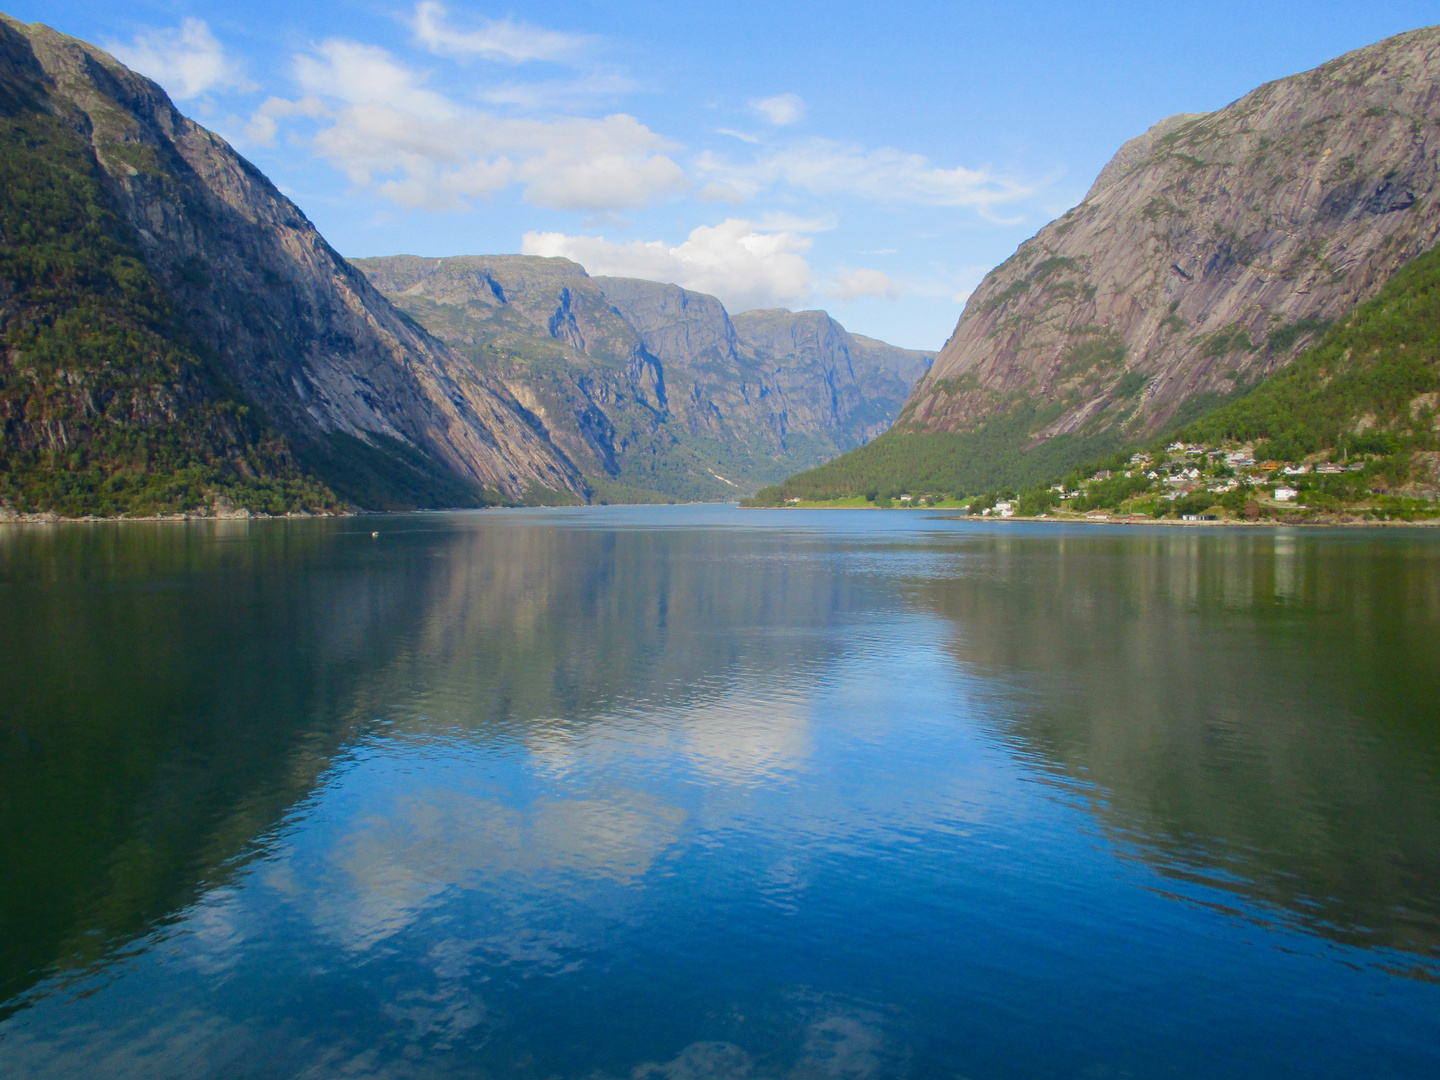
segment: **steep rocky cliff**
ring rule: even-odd
[[[1079,206],[1043,229],[989,275],[971,297],[954,334],[906,405],[895,433],[992,433],[974,452],[1003,457],[1023,473],[1013,453],[1056,439],[1045,456],[1056,464],[1177,423],[1289,363],[1330,322],[1376,294],[1398,267],[1433,245],[1440,230],[1437,182],[1440,178],[1440,27],[1405,33],[1298,75],[1267,84],[1215,113],[1171,117],[1123,146]]]
[[[646,490],[675,498],[715,498],[753,492],[757,486],[860,445],[887,427],[932,356],[850,334],[823,312],[759,311],[731,317],[717,298],[650,281],[590,276],[569,260],[520,256],[483,256],[436,259],[398,256],[354,261],[396,305],[472,360],[477,373],[498,378],[548,428],[553,438],[605,494],[631,498]]]
[[[77,167],[96,185],[97,212],[116,216],[115,242],[135,252],[179,325],[161,337],[182,336],[211,381],[229,385],[198,394],[200,398],[234,395],[259,408],[304,463],[343,495],[371,505],[402,504],[427,491],[442,503],[483,488],[517,499],[541,491],[582,498],[586,488],[579,471],[551,444],[544,428],[501,383],[413,324],[323,240],[299,209],[221,139],[179,114],[158,86],[130,71],[101,50],[47,28],[0,17],[0,77],[13,88],[7,113],[16,123],[30,119],[48,125],[49,139],[83,151]],[[68,385],[63,362],[13,403],[6,421],[7,442],[55,440],[46,413],[46,387]],[[10,349],[6,370],[39,370],[23,350]]]

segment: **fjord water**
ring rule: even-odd
[[[952,520],[938,514],[664,507],[491,512],[331,520],[0,527],[0,1075],[22,1077],[711,1077],[1440,1076],[1440,532],[1068,526]]]

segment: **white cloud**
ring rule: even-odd
[[[800,233],[812,233],[832,231],[839,227],[839,219],[831,214],[815,217],[805,217],[785,212],[767,212],[761,216],[757,223],[759,229],[766,231],[784,231]]]
[[[751,102],[752,109],[768,122],[776,126],[786,126],[797,122],[804,118],[808,110],[806,102],[797,94],[788,93]]]
[[[894,281],[884,272],[871,269],[859,269],[846,274],[837,275],[830,283],[829,292],[843,302],[849,302],[862,297],[876,297],[893,301],[899,299],[899,291]]]
[[[905,202],[939,206],[971,206],[986,214],[990,207],[1029,195],[1035,188],[1007,178],[994,176],[988,169],[939,168],[926,157],[886,147],[867,151],[853,145],[813,138],[767,154],[748,164],[733,165],[714,154],[701,155],[696,167],[712,181],[725,183],[748,196],[780,183],[818,195],[841,194],[858,196],[880,202]]]
[[[529,119],[499,117],[464,106],[425,86],[423,78],[377,47],[333,39],[295,60],[295,76],[306,96],[299,103],[267,102],[251,121],[255,133],[273,138],[275,121],[287,109],[331,120],[313,136],[313,148],[360,187],[367,187],[402,207],[457,212],[512,185],[522,185],[529,202],[543,207],[603,211],[639,208],[690,189],[690,178],[666,153],[673,145],[631,116],[619,113],[599,119],[576,117]]]
[[[569,61],[581,53],[588,44],[588,38],[541,29],[508,19],[483,21],[479,29],[465,31],[454,28],[447,22],[448,10],[435,0],[426,0],[416,5],[412,24],[417,42],[438,55],[463,56],[474,55],[486,60],[519,63],[536,60],[558,62]]]
[[[476,97],[487,104],[507,105],[536,110],[593,103],[596,99],[615,98],[634,92],[640,86],[634,79],[619,73],[596,72],[576,79],[528,82],[507,82],[487,87],[477,92]]]
[[[217,89],[249,90],[255,88],[244,76],[241,65],[227,56],[223,48],[203,20],[187,16],[177,29],[158,30],[137,35],[130,44],[110,43],[106,47],[118,59],[134,70],[155,80],[176,100],[187,100]]]
[[[382,48],[347,40],[333,39],[320,44],[315,55],[298,55],[294,62],[295,77],[307,95],[332,98],[354,105],[381,105],[428,120],[443,120],[454,116],[458,110],[446,97],[422,86],[420,77],[396,61]]]
[[[764,232],[748,220],[728,219],[717,226],[697,226],[683,243],[671,247],[660,241],[616,243],[602,237],[572,236],[556,232],[527,232],[522,239],[522,252],[529,255],[562,256],[582,264],[593,274],[633,277],[665,282],[718,296],[732,312],[762,307],[790,306],[805,301],[811,290],[811,269],[801,253],[811,248],[811,240],[792,231]]]
[[[696,192],[696,198],[703,202],[737,204],[744,201],[744,196],[733,188],[727,185],[718,183],[708,183]]]
[[[249,141],[264,145],[271,145],[277,133],[279,120],[297,116],[320,117],[328,115],[328,110],[317,98],[309,97],[296,102],[276,97],[270,97],[252,115],[245,129],[245,136]]]

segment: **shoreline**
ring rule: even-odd
[[[131,522],[139,523],[211,521],[215,522],[292,520],[296,519],[311,520],[354,517],[370,511],[348,511],[328,514],[314,514],[301,512],[276,515],[243,512],[212,514],[182,514],[127,516],[100,516],[90,515],[70,517],[48,512],[36,514],[0,513],[0,525],[60,524],[77,523],[85,524]]]
[[[972,515],[955,513],[954,508],[938,507],[866,507],[814,505],[815,506],[743,507],[748,510],[878,510],[882,512],[927,511],[947,516],[947,520],[983,522],[1050,523],[1107,525],[1159,525],[1173,527],[1272,527],[1369,528],[1400,527],[1440,528],[1440,515],[1429,519],[1412,521],[1396,520],[1287,520],[1272,518],[1255,520],[1225,519],[1209,521],[1188,521],[1162,518],[1118,516],[1094,517],[1016,516]]]
[[[1162,518],[1118,516],[1094,517],[1015,516],[1007,517],[958,513],[956,507],[892,507],[815,505],[805,506],[736,507],[741,509],[767,511],[826,510],[924,511],[953,521],[1109,525],[1135,525],[1192,528],[1236,527],[1257,528],[1440,528],[1440,516],[1423,520],[1288,520],[1273,518],[1255,520],[1227,519],[1207,521],[1188,521]],[[475,508],[454,508],[450,510],[373,511],[360,509],[330,514],[291,513],[276,515],[253,513],[187,514],[100,517],[92,516],[67,517],[50,512],[38,514],[0,513],[0,525],[37,525],[267,521],[339,519],[363,516],[390,516],[395,514],[463,512]],[[660,504],[636,503],[632,504],[598,504],[602,506],[652,506]],[[720,503],[678,503],[669,505],[728,505]]]

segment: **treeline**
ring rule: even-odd
[[[0,391],[0,503],[20,512],[52,511],[68,516],[166,513],[198,510],[219,498],[257,513],[324,512],[342,508],[333,492],[298,466],[284,441],[209,367],[188,339],[165,291],[142,261],[136,241],[111,205],[88,144],[57,115],[45,111],[25,85],[0,84]]]
[[[1365,470],[1304,481],[1321,497],[1341,503],[1363,497],[1372,485],[1399,487],[1410,478],[1412,453],[1438,449],[1435,395],[1440,394],[1440,247],[1420,255],[1396,272],[1377,296],[1328,328],[1319,342],[1246,395],[1152,439],[1148,445],[1128,447],[1107,459],[1093,461],[1064,480],[1067,489],[1080,477],[1104,470],[1121,471],[1133,451],[1146,450],[1160,460],[1165,445],[1174,439],[1201,444],[1250,443],[1258,461],[1297,462],[1326,450],[1335,460],[1366,458]],[[1109,485],[1091,485],[1086,502],[1113,494]],[[1231,492],[1228,502],[1208,496],[1193,499],[1228,506],[1241,498]],[[1094,506],[1118,506],[1121,500],[1106,498]]]
[[[1440,248],[1421,255],[1395,273],[1380,294],[1331,328],[1319,343],[1245,397],[1183,428],[1182,437],[1192,440],[1257,442],[1257,458],[1294,461],[1331,447],[1338,455],[1385,454],[1435,448],[1435,402],[1423,402],[1411,409],[1417,397],[1440,389]]]
[[[1009,411],[971,432],[952,434],[890,430],[861,448],[757,493],[750,505],[780,505],[792,497],[816,502],[865,494],[869,499],[892,499],[904,493],[963,498],[980,493],[1027,487],[1049,480],[1076,461],[1111,452],[1121,444],[1121,435],[1112,431],[1089,437],[1062,435],[1028,450],[1022,449],[1029,433],[1055,417],[1043,415],[1034,402],[1017,402]]]

